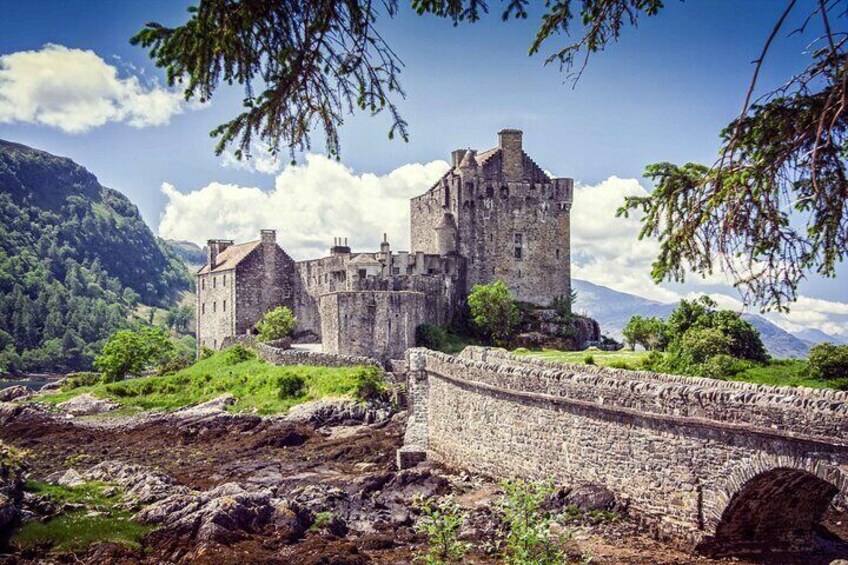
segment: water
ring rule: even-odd
[[[0,390],[14,386],[22,385],[36,391],[46,384],[60,379],[64,375],[54,374],[22,374],[18,375],[6,375],[5,378],[0,378]]]

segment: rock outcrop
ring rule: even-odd
[[[90,393],[85,393],[74,397],[64,402],[57,405],[57,408],[75,416],[80,416],[98,414],[108,412],[119,407],[119,405],[111,401],[99,398]]]

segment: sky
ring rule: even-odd
[[[613,214],[625,195],[648,194],[652,184],[641,177],[646,164],[662,161],[711,163],[717,155],[720,129],[739,113],[759,50],[785,4],[771,0],[669,1],[667,9],[624,32],[619,43],[594,56],[576,86],[553,65],[544,66],[544,54],[530,57],[527,53],[541,14],[537,8],[526,21],[501,22],[502,2],[490,2],[491,13],[478,23],[455,26],[432,16],[417,16],[403,0],[397,17],[380,20],[382,34],[404,63],[400,79],[408,96],[398,104],[410,127],[411,141],[388,140],[388,116],[349,115],[341,129],[341,163],[324,158],[320,132],[309,154],[298,154],[295,165],[273,160],[259,146],[251,163],[237,162],[231,155],[215,156],[209,131],[237,113],[244,93],[237,88],[222,88],[209,104],[186,103],[179,92],[165,86],[164,76],[142,49],[129,44],[129,38],[149,20],[175,26],[185,20],[188,2],[153,0],[135,2],[50,0],[25,2],[0,0],[0,137],[70,157],[97,175],[102,184],[121,190],[136,203],[148,224],[162,236],[201,242],[218,237],[253,239],[260,228],[276,227],[281,244],[297,259],[321,255],[335,236],[349,237],[355,248],[372,249],[387,231],[396,249],[408,246],[408,198],[426,190],[446,169],[450,151],[463,146],[483,150],[496,145],[498,130],[510,126],[524,130],[524,148],[538,164],[555,175],[573,177],[578,186],[573,212],[574,276],[657,300],[672,301],[703,291],[715,295],[724,306],[740,308],[739,297],[720,274],[682,284],[654,285],[647,276],[658,246],[652,241],[637,241],[638,219],[616,219]],[[815,327],[831,333],[848,334],[848,269],[843,264],[836,279],[811,278],[801,285],[801,298],[791,314],[771,318],[786,328]],[[783,34],[771,49],[760,79],[762,89],[778,85],[809,60],[804,50],[811,37]],[[568,40],[557,37],[544,52]]]

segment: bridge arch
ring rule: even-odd
[[[738,465],[729,474],[714,499],[715,505],[704,524],[711,533],[700,546],[701,551],[713,554],[732,554],[799,551],[812,549],[815,545],[814,527],[821,519],[833,498],[840,492],[848,493],[848,479],[837,466],[829,463],[826,459],[761,456]]]

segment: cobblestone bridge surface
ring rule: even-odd
[[[407,351],[410,416],[404,447],[397,454],[402,467],[424,458],[498,477],[552,478],[562,483],[593,482],[604,484],[629,504],[632,514],[665,535],[705,551],[717,553],[806,549],[813,543],[813,529],[834,496],[848,494],[848,392],[768,386],[547,362],[509,354],[502,350],[470,346],[457,357],[418,348]]]

